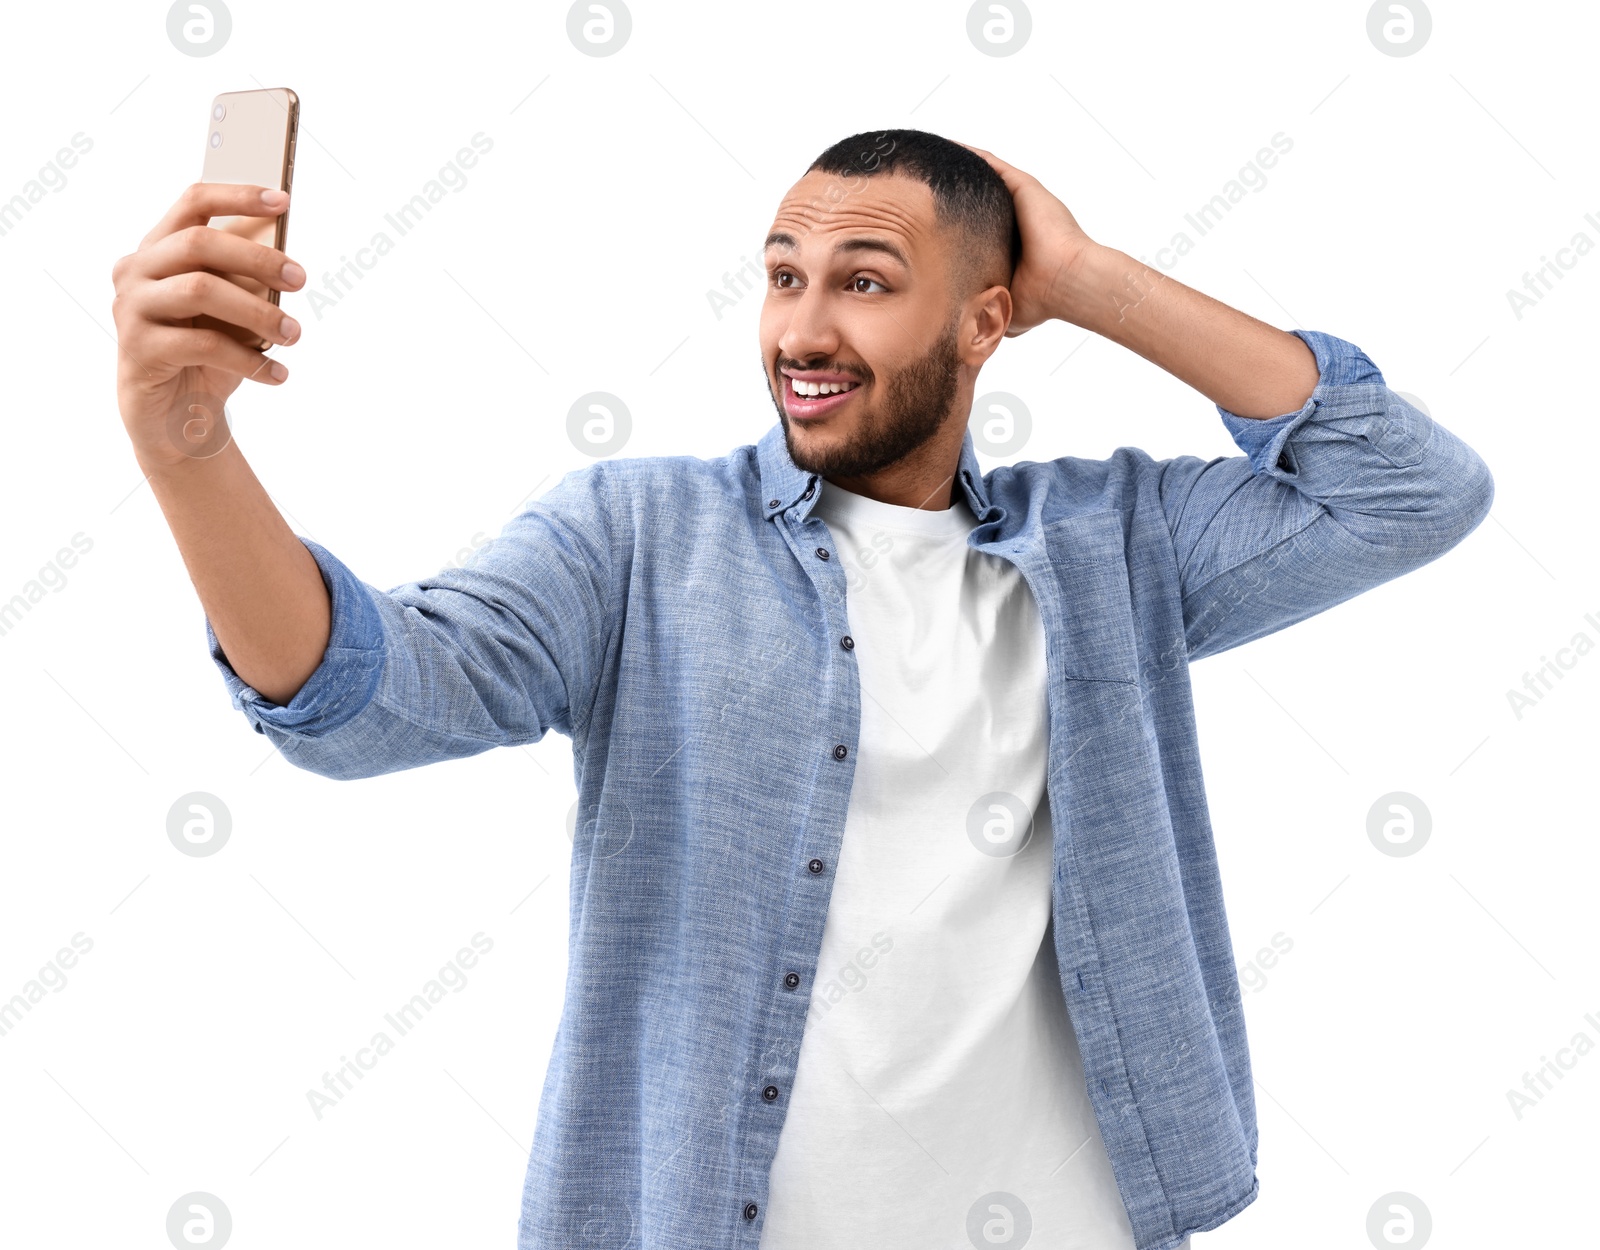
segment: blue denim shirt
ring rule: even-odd
[[[519,1222],[519,1250],[757,1248],[771,1163],[783,1126],[850,796],[861,709],[855,658],[846,647],[846,576],[814,507],[817,479],[793,465],[777,424],[760,441],[713,460],[674,456],[603,461],[571,474],[507,525],[469,564],[382,593],[308,539],[332,597],[331,637],[320,665],[286,707],[268,701],[233,674],[207,621],[208,642],[237,707],[294,765],[333,779],[362,778],[541,739],[551,728],[572,737],[580,815],[572,853],[566,1002],[545,1079]],[[1055,827],[1052,926],[1064,1000],[1080,1047],[1089,1094],[1139,1250],[1165,1250],[1230,1218],[1256,1197],[1257,1124],[1245,1025],[1201,774],[1188,669],[1194,661],[1271,633],[1434,560],[1480,524],[1494,495],[1490,470],[1468,445],[1390,390],[1368,356],[1331,334],[1296,331],[1315,353],[1321,380],[1299,411],[1260,421],[1218,410],[1243,456],[1157,459],[1128,446],[1099,461],[1069,457],[980,471],[968,434],[957,481],[979,522],[968,543],[1015,563],[1033,591],[1047,635],[1050,805]]]

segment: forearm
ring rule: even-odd
[[[1055,315],[1121,344],[1168,371],[1228,411],[1244,417],[1269,418],[1299,410],[1310,396],[1319,378],[1315,356],[1298,336],[1271,326],[1195,290],[1113,248],[1094,244],[1084,251],[1059,296]]]
[[[213,456],[188,460],[175,466],[147,466],[150,485],[169,525],[207,617],[235,673],[266,698],[286,705],[321,662],[330,634],[331,602],[316,561],[283,519],[234,442]]]
[[[211,650],[235,704],[294,766],[333,779],[370,777],[511,745],[538,742],[551,727],[579,741],[607,672],[607,652],[614,638],[612,520],[633,512],[619,503],[606,477],[593,468],[571,474],[514,517],[467,563],[383,591],[363,581],[329,550],[307,537],[296,540],[312,558],[331,599],[330,631],[320,663],[289,705],[275,706],[258,697],[228,661],[218,636]]]

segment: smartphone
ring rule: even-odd
[[[287,87],[226,93],[216,96],[211,105],[206,134],[206,146],[201,182],[244,183],[291,191],[299,111],[298,95]],[[279,250],[286,246],[288,210],[274,217],[229,216],[211,219],[211,226]],[[207,316],[196,316],[194,325],[221,330],[253,349],[269,347],[269,341],[253,332]],[[218,274],[277,306],[280,292],[242,274]]]

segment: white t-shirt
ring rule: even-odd
[[[1048,718],[1043,627],[1034,597],[1015,565],[966,546],[976,519],[964,500],[942,512],[885,504],[822,482],[818,508],[847,576],[847,615],[860,677],[862,720],[852,792],[797,1069],[773,1166],[760,1250],[840,1250],[1030,1245],[1038,1250],[1133,1250],[1132,1233],[1092,1111],[1076,1041],[1068,1020],[1050,933],[1052,837],[1045,784]]]

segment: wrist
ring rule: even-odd
[[[214,474],[239,453],[230,431],[224,430],[219,446],[215,445],[204,451],[180,449],[174,446],[135,444],[133,448],[135,460],[146,479],[178,482]]]
[[[1166,276],[1118,249],[1090,242],[1063,268],[1058,287],[1056,317],[1096,333],[1116,338],[1114,331]]]

